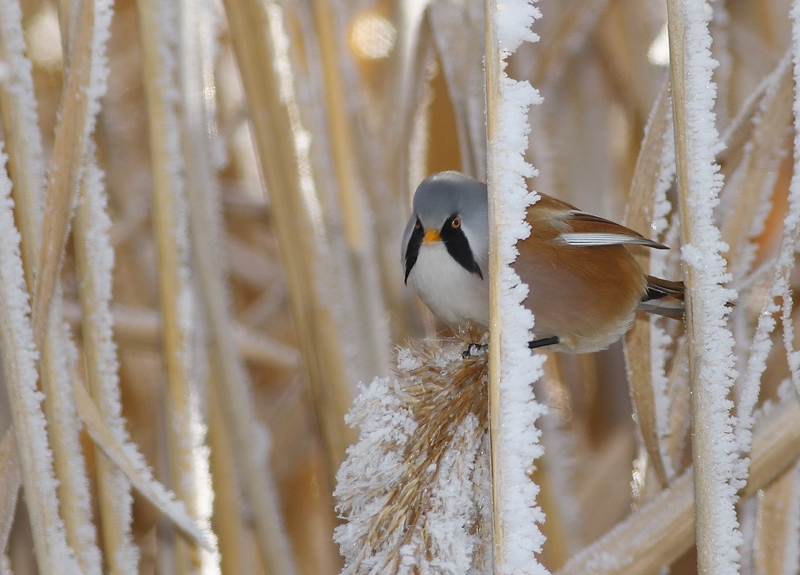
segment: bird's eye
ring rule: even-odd
[[[460,216],[455,216],[452,221],[451,223],[451,227],[455,229],[457,229],[461,227],[461,220]]]
[[[414,229],[419,229],[421,228],[421,224],[418,218],[415,222]]]

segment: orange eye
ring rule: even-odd
[[[457,217],[454,217],[451,224],[452,228],[457,229],[461,227],[461,220],[460,216],[455,216]]]

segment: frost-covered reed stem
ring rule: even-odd
[[[224,574],[243,572],[244,545],[247,540],[240,494],[240,475],[234,472],[237,463],[230,434],[226,427],[226,422],[222,412],[221,402],[216,396],[215,387],[212,383],[209,387],[210,396],[208,422],[208,442],[210,450],[209,463],[214,485],[214,504],[213,517],[220,555],[220,568]]]
[[[669,479],[674,473],[672,462],[665,455],[666,447],[661,439],[670,434],[664,432],[669,416],[667,392],[665,381],[664,366],[655,358],[654,350],[658,349],[658,332],[649,318],[637,317],[631,329],[625,336],[625,358],[632,401],[641,436],[648,455],[648,459],[662,488],[666,487]],[[665,179],[661,174],[669,170],[664,151],[672,131],[668,85],[665,85],[651,111],[632,180],[625,217],[625,225],[635,230],[651,229],[656,216],[657,189],[666,194],[665,186],[659,186]],[[650,252],[642,250],[636,257],[642,269],[650,271]]]
[[[43,395],[37,390],[37,376],[36,364],[38,359],[29,316],[30,310],[19,247],[20,237],[15,226],[10,196],[11,184],[5,172],[6,154],[0,154],[0,258],[0,332],[0,348],[3,354],[2,362],[15,432],[17,452],[20,460],[26,500],[38,566],[41,573],[63,573],[71,575],[83,572],[67,542],[67,534],[59,512],[59,502],[56,494],[57,482],[53,468],[53,457],[46,430],[47,423],[42,410]]]
[[[645,575],[658,572],[666,565],[670,565],[692,548],[695,538],[694,491],[694,474],[691,470],[675,479],[665,491],[650,500],[596,541],[571,558],[556,575]],[[800,402],[794,400],[777,414],[756,434],[751,455],[749,481],[741,492],[741,498],[746,499],[754,496],[788,469],[800,454]]]
[[[793,104],[794,122],[794,171],[790,186],[790,192],[792,200],[800,195],[800,135],[800,88],[797,84],[800,80],[800,30],[800,1],[794,0],[790,14],[792,21],[792,45],[793,75],[795,83]],[[800,351],[794,351],[794,328],[791,319],[791,290],[788,289],[784,298],[783,312],[784,332],[784,346],[787,352],[787,357],[793,381],[800,395]],[[800,225],[800,207],[797,202],[791,200],[789,212],[786,217],[785,227],[795,229]],[[785,260],[791,259],[789,255],[782,255]],[[781,264],[788,265],[788,260]]]
[[[94,126],[93,116],[97,111],[97,100],[102,93],[93,84],[93,68],[103,69],[97,61],[98,54],[94,54],[95,30],[95,0],[80,2],[80,10],[76,17],[77,27],[69,54],[69,67],[66,72],[66,80],[62,96],[52,155],[47,175],[44,219],[32,305],[32,319],[36,344],[40,343],[46,326],[50,302],[55,289],[61,264],[83,163],[86,140]]]
[[[218,245],[213,238],[222,236],[221,219],[215,199],[212,147],[206,128],[209,111],[197,97],[202,91],[201,62],[196,62],[194,72],[182,66],[182,96],[185,115],[182,134],[187,176],[191,222],[189,233],[198,278],[200,302],[208,323],[210,342],[210,361],[215,389],[212,401],[220,403],[222,417],[211,417],[213,442],[219,446],[228,436],[234,445],[233,456],[241,473],[246,494],[253,513],[262,559],[271,572],[290,575],[297,571],[279,509],[277,492],[268,466],[269,436],[259,426],[254,412],[249,380],[234,338],[223,266],[219,263]],[[237,543],[226,538],[226,545],[234,553]],[[235,516],[228,518],[230,523],[238,524]],[[184,45],[184,51],[198,48]],[[194,8],[186,4],[187,11]]]
[[[731,402],[726,398],[735,376],[732,335],[725,325],[727,314],[726,303],[736,294],[721,285],[728,280],[725,261],[721,254],[726,248],[712,219],[722,181],[714,156],[720,148],[712,109],[717,90],[710,76],[715,63],[710,54],[711,39],[707,24],[711,9],[704,0],[667,0],[672,87],[684,275],[687,292],[686,326],[689,345],[689,373],[693,426],[692,452],[695,471],[695,496],[698,568],[701,575],[738,573],[739,545],[742,541],[735,510],[737,491],[734,481],[735,466],[738,456],[732,431]]]
[[[280,7],[272,3],[264,4],[251,0],[226,0],[224,4],[231,32],[231,38],[240,71],[259,160],[274,217],[282,264],[286,276],[295,330],[325,447],[330,483],[334,484],[336,471],[354,437],[343,421],[352,399],[352,390],[345,364],[343,346],[346,340],[337,330],[331,301],[324,299],[331,287],[319,271],[328,268],[320,256],[322,216],[313,183],[310,166],[303,164],[299,155],[300,148],[308,146],[307,133],[293,127],[294,101],[291,70],[285,54],[281,54],[277,42],[287,40],[278,33],[283,27]]]
[[[177,62],[176,30],[178,22],[178,2],[158,2],[150,0],[137,1],[148,107],[153,188],[153,220],[157,254],[159,298],[163,330],[163,351],[167,374],[167,437],[170,471],[173,487],[179,499],[185,503],[191,516],[204,522],[210,493],[208,474],[207,449],[204,445],[205,427],[200,414],[200,403],[203,395],[200,366],[203,362],[196,356],[197,314],[190,270],[190,248],[188,238],[188,211],[184,176],[184,161],[181,148],[181,126],[178,116],[179,92],[176,84]],[[219,560],[208,556],[195,542],[175,538],[175,567],[178,573],[186,574],[195,573],[198,567],[213,569],[208,563]]]
[[[41,339],[40,380],[46,399],[44,405],[53,452],[61,514],[64,520],[68,544],[73,548],[84,571],[92,575],[101,573],[101,559],[92,518],[89,484],[79,438],[80,427],[72,391],[72,383],[77,353],[61,315],[61,292],[56,280],[48,296],[52,313],[40,316],[47,328]],[[3,103],[7,106],[6,115],[14,119],[9,125],[9,142],[14,148],[12,171],[20,180],[14,190],[19,224],[26,257],[25,266],[28,289],[33,290],[44,273],[40,253],[42,242],[42,176],[44,169],[41,157],[41,139],[36,121],[35,100],[29,66],[22,55],[22,43],[13,25],[4,34],[4,51],[20,65],[16,70],[14,86]],[[110,18],[110,9],[107,3],[86,2],[77,15],[79,22],[73,47],[65,98],[73,98],[75,89],[81,93],[77,101],[64,103],[56,135],[56,145],[51,170],[66,169],[67,182],[73,182],[80,172],[82,158],[79,150],[69,149],[75,164],[56,168],[64,158],[56,158],[57,150],[64,151],[64,146],[80,148],[94,124],[90,119],[96,111],[95,103],[102,89],[104,43]],[[70,208],[56,215],[66,227],[70,216]],[[48,252],[60,261],[63,240],[56,253]]]
[[[535,421],[546,410],[533,397],[532,383],[543,375],[542,365],[544,355],[533,356],[528,348],[534,321],[532,313],[521,305],[528,291],[511,266],[517,255],[516,242],[531,233],[525,218],[527,207],[536,197],[527,191],[525,177],[535,176],[536,170],[523,159],[528,143],[527,111],[530,105],[541,103],[541,97],[529,83],[513,80],[505,72],[507,58],[524,41],[537,41],[537,36],[529,29],[539,12],[528,0],[504,1],[485,0],[486,74],[486,97],[490,242],[490,388],[489,392],[493,503],[494,573],[547,573],[536,557],[545,540],[537,524],[543,521],[544,516],[536,501],[539,489],[530,477],[534,460],[543,454]]]
[[[116,347],[112,338],[113,319],[110,310],[112,275],[114,254],[108,234],[111,222],[105,210],[106,200],[100,171],[93,163],[93,155],[82,182],[81,198],[76,211],[73,231],[76,265],[79,276],[83,278],[78,287],[83,319],[81,329],[88,388],[105,420],[122,441],[127,441],[120,396]],[[102,527],[104,552],[109,572],[115,575],[138,573],[138,550],[134,545],[131,532],[132,516],[132,499],[130,483],[121,471],[105,457],[100,447],[95,447],[100,523]]]
[[[295,569],[278,504],[278,496],[269,464],[268,452],[270,439],[268,431],[259,425],[253,408],[252,387],[235,339],[231,309],[225,277],[226,267],[220,259],[219,238],[224,237],[215,170],[214,142],[208,128],[213,122],[213,104],[202,95],[215,92],[203,70],[213,66],[211,47],[203,44],[205,37],[213,36],[208,29],[209,19],[195,19],[196,5],[190,1],[182,1],[181,96],[183,105],[182,142],[187,170],[187,191],[190,220],[189,237],[197,278],[199,301],[207,320],[210,352],[210,388],[209,433],[213,451],[211,464],[221,472],[214,478],[226,500],[216,507],[225,525],[219,528],[223,566],[233,569],[241,551],[241,542],[232,537],[241,531],[240,506],[230,499],[236,497],[236,475],[220,468],[220,461],[235,465],[237,452],[242,463],[238,466],[254,508],[258,535],[269,534],[270,540],[261,539],[259,548],[279,548],[283,552],[273,560],[289,573]]]
[[[105,47],[112,15],[111,3],[105,0],[80,4],[80,10],[76,11],[74,6],[63,6],[60,22],[65,53],[72,54],[69,59],[70,75],[79,65],[87,68],[76,73],[87,74],[82,124],[73,158],[81,163],[71,178],[80,178],[79,182],[71,179],[69,194],[59,197],[70,202],[57,205],[59,212],[50,212],[59,218],[59,224],[68,225],[72,210],[73,195],[80,189],[90,188],[90,193],[101,193],[102,185],[90,138],[108,72],[105,56]],[[100,477],[98,486],[107,565],[112,574],[135,574],[138,566],[138,553],[130,536],[132,497],[127,479],[97,451],[96,464]],[[110,327],[106,327],[105,342],[94,328],[108,321],[107,301],[110,297],[111,273],[110,264],[108,268],[86,274],[80,287],[85,291],[89,283],[93,289],[97,281],[106,282],[105,312],[94,304],[85,314],[84,347],[87,373],[90,385],[116,391],[116,400],[109,400],[106,394],[99,403],[115,427],[121,428],[119,398],[116,379],[116,362],[108,363],[107,347],[110,342]],[[71,379],[63,376],[64,366],[48,369],[54,379],[59,378],[50,394],[59,393],[54,402],[71,420],[74,449],[62,455],[55,449],[56,468],[73,469],[83,461],[77,434],[78,426]],[[86,478],[80,477],[73,481],[81,490],[82,500],[77,508],[84,519],[79,527],[70,529],[71,518],[65,513],[68,531],[77,531],[68,540],[77,540],[79,533],[91,534],[91,540],[84,542],[81,547],[91,544],[91,552],[76,549],[86,570],[99,573],[102,569],[101,557],[94,541],[95,533]],[[68,341],[68,331],[63,325],[59,290],[57,286],[50,306],[59,316],[48,318],[49,327],[44,337],[44,359],[49,363],[57,362],[73,344]],[[79,265],[85,261],[87,243],[91,245],[90,250],[97,250],[98,236],[92,225],[110,225],[106,220],[94,219],[85,212],[97,206],[87,206],[84,201],[81,211],[82,218],[75,232],[75,253]],[[91,20],[90,59],[74,52],[84,48],[87,11],[91,7],[94,13]],[[65,341],[58,344],[52,341],[55,333],[60,333]],[[115,414],[109,411],[109,402],[116,407]],[[93,303],[97,303],[97,297],[90,297]],[[77,19],[77,29],[72,26]]]

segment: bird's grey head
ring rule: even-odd
[[[461,173],[453,171],[447,171],[434,174],[425,179],[417,188],[413,201],[413,210],[404,234],[403,243],[403,261],[407,262],[406,256],[409,243],[417,221],[419,221],[424,231],[433,230],[440,232],[445,224],[455,216],[459,216],[461,220],[461,230],[466,238],[475,261],[481,269],[485,270],[488,263],[489,236],[488,221],[488,201],[486,185]]]
[[[431,175],[418,186],[413,201],[413,213],[420,221],[425,229],[433,229],[440,230],[446,220],[454,215],[460,215],[466,229],[484,230],[488,239],[488,221],[487,190],[486,185],[461,173],[452,170]]]

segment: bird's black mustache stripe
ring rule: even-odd
[[[405,275],[404,282],[407,286],[407,281],[410,273],[418,258],[419,252],[425,233],[418,219],[408,243],[405,258]]]
[[[453,222],[458,216],[453,214],[445,223],[441,231],[441,236],[448,252],[463,268],[472,273],[476,273],[483,280],[482,272],[474,257],[468,241],[461,227],[454,227]]]
[[[445,223],[440,232],[441,238],[450,256],[465,269],[471,273],[475,273],[483,279],[482,271],[475,260],[467,238],[460,226],[454,228],[453,223],[457,215],[452,215]],[[425,231],[421,225],[416,225],[408,242],[405,258],[405,276],[404,280],[406,284],[410,273],[418,258],[420,249],[424,239]]]

